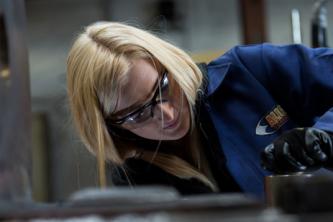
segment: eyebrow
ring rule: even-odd
[[[145,97],[143,101],[146,101],[144,102],[140,101],[136,102],[128,107],[118,111],[117,112],[112,114],[112,116],[117,116],[121,118],[121,117],[125,116],[129,113],[134,112],[140,108],[149,101],[147,101],[149,97],[150,100],[154,95],[158,86],[160,81],[158,77],[154,85],[152,90],[149,91],[152,92],[153,90],[153,93],[151,93],[147,96]]]

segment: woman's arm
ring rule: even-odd
[[[333,133],[333,50],[329,48],[322,48],[314,49],[299,45],[294,45],[276,46],[269,44],[246,46],[236,47],[226,54],[249,73],[255,77],[267,90],[273,97],[287,112],[290,117],[299,125],[307,128],[294,129],[285,133],[270,144],[265,149],[262,156],[263,163],[266,169],[278,173],[282,173],[300,171],[323,166],[331,166],[333,161],[332,152],[332,137],[329,132]]]
[[[301,126],[308,127],[313,126],[328,131],[333,132],[333,95],[333,50],[329,48],[319,48],[315,49],[306,47],[301,45],[291,45],[277,46],[268,44],[250,46],[236,47],[226,54],[234,58],[232,59],[238,61],[238,65],[242,66],[257,79],[286,111],[291,118]]]

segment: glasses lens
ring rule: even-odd
[[[152,113],[156,113],[157,112],[161,113],[161,109],[160,108],[156,109],[156,104],[162,103],[168,101],[169,95],[169,83],[166,72],[163,76],[163,78],[160,83],[160,86],[158,87],[154,97],[153,98],[149,103],[137,112],[127,118],[123,124],[123,127],[129,128],[130,129],[139,128],[145,125],[147,120],[148,120],[152,117]]]
[[[160,101],[165,102],[163,101],[168,100],[169,96],[169,81],[166,74],[165,74],[163,79],[162,80],[160,84],[160,88],[157,89],[159,93],[158,94],[156,99],[156,103]]]
[[[133,129],[134,128],[138,128],[144,125],[147,120],[151,117],[151,107],[150,105],[148,106],[143,108],[143,109],[129,117],[123,124],[123,126],[129,128]]]

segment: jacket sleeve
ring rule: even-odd
[[[329,48],[318,48],[314,49],[301,45],[283,45],[279,46],[268,44],[244,46],[235,47],[226,54],[238,65],[246,72],[250,72],[270,93],[273,97],[288,113],[291,118],[301,126],[313,126],[328,131],[333,132],[333,50]]]

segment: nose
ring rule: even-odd
[[[154,112],[155,115],[158,120],[162,120],[162,118],[165,123],[171,122],[176,118],[175,113],[175,109],[171,103],[169,102],[166,102],[162,103],[156,104]]]

